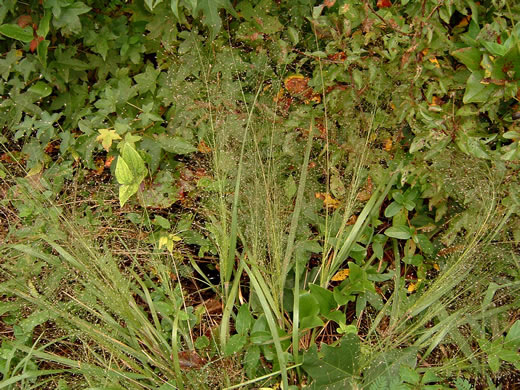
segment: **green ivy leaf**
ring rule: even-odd
[[[82,2],[75,2],[66,8],[62,7],[58,17],[55,13],[53,23],[54,27],[61,30],[63,34],[77,34],[81,33],[82,25],[79,16],[91,10],[91,7],[89,7]]]
[[[133,77],[137,84],[137,88],[140,94],[145,93],[149,91],[154,93],[157,85],[157,79],[160,73],[160,70],[156,70],[151,64],[147,64],[146,68],[144,72],[137,75]]]
[[[204,17],[202,22],[210,31],[210,35],[209,39],[212,40],[216,37],[222,26],[222,22],[219,14],[219,10],[223,8],[227,10],[231,14],[236,17],[239,17],[234,10],[232,5],[229,0],[198,0],[196,12],[198,13],[202,11]]]
[[[40,96],[41,98],[49,96],[52,92],[52,88],[46,83],[42,81],[38,81],[32,86],[27,91],[32,92]]]

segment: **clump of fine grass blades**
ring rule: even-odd
[[[446,258],[440,274],[423,289],[411,296],[407,293],[403,278],[399,278],[400,271],[397,267],[393,293],[383,308],[373,319],[366,337],[373,342],[373,348],[367,361],[369,366],[375,364],[387,354],[406,346],[413,349],[419,358],[419,364],[426,363],[435,350],[451,351],[443,359],[426,364],[439,374],[449,377],[457,376],[461,371],[471,372],[477,377],[486,377],[489,373],[486,358],[480,350],[475,348],[477,338],[487,338],[486,332],[497,318],[507,316],[508,312],[518,307],[518,299],[513,298],[520,288],[520,283],[511,281],[501,275],[503,270],[514,266],[514,261],[503,253],[508,253],[510,244],[499,240],[504,236],[506,225],[515,209],[506,209],[500,205],[500,187],[502,178],[494,173],[483,163],[451,150],[449,155],[439,158],[433,168],[439,170],[454,188],[454,197],[463,197],[464,207],[460,214],[472,221],[458,234],[457,245],[460,249]],[[491,303],[496,290],[501,290],[510,297],[498,306]],[[446,167],[444,160],[456,159],[471,164]],[[382,333],[378,328],[384,318],[388,319],[388,326]],[[399,253],[394,239],[396,265],[399,265]],[[503,326],[499,335],[505,331]],[[369,381],[365,385],[374,384]]]
[[[307,273],[306,266],[298,264],[295,253],[299,245],[316,238],[303,220],[305,209],[317,213],[314,192],[325,190],[317,182],[319,174],[308,172],[312,154],[315,160],[324,159],[326,183],[325,191],[329,194],[329,147],[327,137],[319,150],[317,146],[316,117],[324,114],[321,110],[304,105],[286,122],[285,118],[279,118],[272,94],[265,94],[264,77],[271,72],[266,63],[258,72],[254,90],[248,95],[241,85],[243,110],[228,109],[218,104],[222,99],[235,102],[238,98],[223,91],[218,95],[214,93],[210,67],[203,73],[208,93],[210,139],[212,148],[215,180],[218,185],[218,196],[208,201],[208,218],[212,221],[208,226],[219,252],[222,289],[226,302],[220,331],[221,345],[225,345],[229,336],[230,322],[239,293],[241,275],[245,271],[250,280],[248,302],[266,316],[275,347],[283,385],[288,386],[288,365],[293,362],[296,366],[301,362],[299,339],[303,330],[298,326],[300,285],[306,286],[310,280],[300,282],[300,276]],[[356,200],[369,160],[374,112],[370,112],[347,131],[358,134],[362,145],[356,145],[355,160],[346,170],[346,175],[351,178],[347,191],[346,204],[338,231],[333,238],[329,236],[329,210],[325,208],[325,237],[318,237],[319,241],[324,240],[322,259],[318,272],[313,278],[326,288],[373,216],[377,213],[397,175],[392,175],[374,192],[349,233],[345,234],[349,219],[358,209],[359,204]],[[279,331],[292,332],[292,357],[281,346]],[[288,290],[292,290],[292,303],[283,299]],[[288,196],[287,181],[293,182],[292,194]],[[327,116],[325,111],[324,127],[327,135]],[[270,80],[271,85],[281,85],[277,80]],[[287,143],[296,137],[298,141],[290,144],[290,150]],[[233,56],[235,68],[240,60]],[[328,241],[332,238],[336,241],[334,246]],[[292,279],[287,285],[289,273]]]
[[[4,245],[1,250],[4,259],[11,259],[0,265],[7,278],[0,285],[0,295],[21,300],[34,315],[39,313],[40,323],[52,320],[62,337],[42,345],[37,339],[32,345],[17,344],[18,351],[26,355],[17,366],[30,361],[49,363],[57,369],[23,373],[18,366],[0,384],[5,386],[20,384],[26,379],[51,381],[56,374],[79,375],[91,387],[126,389],[212,388],[215,380],[208,367],[190,372],[181,367],[181,351],[195,351],[189,313],[186,309],[185,294],[180,282],[175,282],[171,275],[177,269],[175,256],[165,256],[150,250],[145,263],[135,257],[122,239],[121,244],[127,251],[130,262],[114,256],[108,246],[99,247],[98,241],[91,240],[79,229],[74,220],[43,192],[34,190],[34,183],[24,179],[17,179],[18,184],[15,189],[18,198],[32,204],[36,213],[48,226],[12,244]],[[49,276],[41,280],[30,278],[15,266],[22,257],[44,268]],[[42,177],[40,183],[42,191],[49,185]],[[64,355],[59,351],[72,349],[76,353]],[[227,380],[224,374],[218,381]]]

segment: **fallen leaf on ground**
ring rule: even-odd
[[[332,277],[331,281],[342,281],[346,279],[349,275],[349,269],[341,269]]]
[[[199,369],[205,364],[205,360],[198,355],[196,351],[191,350],[189,351],[181,351],[178,355],[180,367],[183,369]]]

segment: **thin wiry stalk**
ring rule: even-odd
[[[290,263],[292,259],[294,246],[294,242],[301,212],[306,185],[309,161],[313,138],[314,119],[312,117],[310,127],[304,158],[301,169],[300,179],[298,187],[294,210],[293,209],[289,235],[287,241],[286,249],[281,270],[279,289],[281,293],[280,300],[281,304],[283,301],[283,291],[287,274],[289,270]],[[295,284],[295,289],[299,289],[299,286]]]

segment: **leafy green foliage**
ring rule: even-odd
[[[314,380],[310,387],[312,389],[352,389],[359,365],[360,353],[358,336],[350,334],[343,337],[337,347],[322,345],[321,352],[322,357],[319,356],[316,346],[312,346],[310,350],[305,354],[304,359],[303,368]]]
[[[508,1],[323,1],[135,0],[7,1],[0,4],[0,95],[1,156],[0,177],[5,183],[7,198],[0,203],[16,221],[0,227],[17,246],[6,250],[7,282],[2,282],[1,313],[14,333],[2,344],[3,374],[6,380],[35,373],[38,358],[75,368],[75,360],[56,356],[35,344],[36,329],[50,321],[90,336],[85,342],[92,360],[81,373],[114,386],[170,387],[198,377],[180,368],[201,368],[198,352],[215,361],[242,362],[249,382],[281,374],[283,387],[302,379],[289,368],[301,364],[316,388],[440,388],[460,372],[476,376],[519,368],[517,322],[503,332],[518,304],[519,187],[518,182],[519,137],[520,37],[520,6]],[[71,183],[83,194],[86,181],[119,186],[119,205],[133,226],[109,231],[140,231],[136,240],[155,256],[152,269],[142,265],[147,261],[82,256],[56,223],[62,207],[77,203],[76,199],[53,204]],[[73,213],[82,229],[95,229],[115,212],[107,199]],[[205,301],[196,306],[183,300],[205,300],[208,293],[224,308],[217,322],[207,313],[208,326],[202,326]],[[196,293],[185,295],[185,280],[193,267],[197,272]],[[70,269],[81,276],[79,285],[60,293]],[[435,356],[442,378],[420,365]],[[35,310],[17,323],[23,302]],[[17,162],[24,164],[25,180],[15,181]],[[117,305],[115,297],[123,293],[132,308]],[[219,274],[220,283],[206,276],[205,266]],[[334,340],[344,335],[336,348],[317,342]],[[101,333],[90,332],[91,323],[102,324]],[[99,371],[109,363],[122,371]],[[469,382],[456,381],[458,388],[471,387]],[[137,192],[139,203],[128,202]],[[42,286],[30,284],[42,277]]]
[[[119,199],[122,207],[130,197],[137,192],[139,186],[146,175],[147,171],[143,160],[137,151],[129,144],[125,143],[122,149],[121,155],[118,160],[115,172],[116,178],[121,186],[119,192]]]

